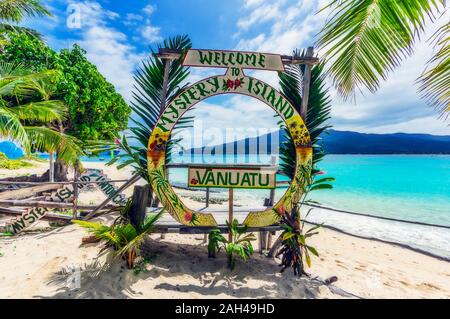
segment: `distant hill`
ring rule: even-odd
[[[383,134],[370,134],[347,131],[340,131],[330,130],[329,134],[323,136],[323,145],[326,152],[332,154],[450,154],[450,135],[444,136],[440,136],[425,134],[409,134],[405,133]]]
[[[328,134],[323,134],[321,142],[326,152],[330,154],[450,154],[450,135],[444,136],[439,136],[427,134],[411,134],[405,133],[383,134],[370,134],[347,131],[328,130]],[[280,143],[284,141],[285,137],[281,134],[276,133],[271,135],[263,135],[256,138],[249,138],[232,143],[223,144],[223,152],[234,153],[237,145],[245,145],[245,153],[253,154],[256,149],[268,150],[259,153],[277,153],[276,147],[276,143],[271,143],[272,139],[279,137]],[[199,153],[201,149],[192,149],[190,152]]]
[[[426,134],[411,134],[405,133],[383,134],[370,134],[347,131],[342,131],[330,130],[322,136],[322,144],[326,152],[330,154],[450,154],[450,135],[441,136]],[[260,148],[260,154],[270,153],[275,154],[279,152],[276,148],[276,143],[272,143],[273,139],[279,138],[280,143],[284,141],[285,137],[277,132],[271,135],[263,135],[256,138],[249,138],[232,143],[222,145],[224,153],[233,154],[238,145],[245,145],[245,153],[250,154],[256,153],[258,148]],[[24,155],[22,150],[13,143],[6,141],[0,141],[0,152],[4,153],[10,158],[18,158]],[[201,149],[192,149],[190,152],[200,153]]]

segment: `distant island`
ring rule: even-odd
[[[424,134],[395,133],[391,134],[372,134],[347,131],[328,130],[327,134],[323,134],[321,143],[328,154],[450,154],[450,135],[440,136],[436,135]],[[223,144],[222,147],[229,153],[238,145],[245,145],[245,152],[249,154],[255,153],[255,151],[250,151],[249,145],[253,145],[252,150],[258,149],[254,146],[260,147],[268,152],[277,153],[276,147],[276,143],[272,143],[272,139],[278,135],[280,144],[286,140],[284,134],[275,133],[252,138],[248,138],[232,143]],[[201,149],[193,149],[186,151],[189,153],[200,153]],[[217,144],[216,148],[221,146]]]
[[[328,154],[450,154],[450,135],[440,136],[436,135],[424,134],[395,133],[391,134],[371,134],[347,131],[328,130],[328,134],[323,134],[321,143]],[[237,145],[245,145],[245,154],[251,154],[256,153],[257,147],[262,149],[261,154],[270,153],[275,154],[279,152],[276,148],[276,143],[272,143],[273,138],[279,138],[280,144],[286,140],[285,135],[277,133],[273,134],[268,134],[253,138],[249,138],[232,143],[223,144],[222,147],[227,150],[228,154],[232,153]],[[0,144],[0,152],[13,159],[23,156],[22,150],[13,143],[3,140]],[[201,149],[190,149],[186,153],[200,153]],[[208,148],[219,147],[220,145],[216,145]],[[249,149],[249,145],[254,146]],[[209,150],[214,155],[214,151]]]

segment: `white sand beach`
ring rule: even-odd
[[[312,238],[310,243],[319,250],[320,258],[313,258],[312,268],[307,270],[311,277],[297,278],[288,270],[283,274],[279,273],[278,261],[257,253],[246,263],[238,261],[234,271],[227,270],[225,254],[220,253],[216,259],[209,259],[202,235],[167,234],[164,240],[157,234],[151,235],[145,246],[146,254],[150,260],[145,270],[136,275],[133,271],[127,270],[123,261],[118,260],[108,269],[100,269],[106,257],[101,257],[95,263],[101,244],[81,245],[81,240],[87,233],[75,224],[45,232],[37,230],[48,225],[43,221],[32,227],[36,231],[24,233],[16,237],[0,237],[0,298],[356,298],[450,298],[450,263],[404,248],[371,240],[365,240],[327,229],[320,230],[320,234]],[[47,168],[47,163],[38,163],[36,167],[12,171],[0,169],[0,178],[29,174],[42,174]],[[84,167],[104,169],[110,179],[122,179],[132,176],[129,170],[116,171],[115,167],[107,167],[102,163],[84,163]],[[90,191],[81,193],[80,202],[86,204],[98,204],[104,197],[100,191]],[[73,286],[70,267],[80,270],[79,289]],[[327,287],[322,280],[336,275],[338,281]],[[202,204],[186,197],[185,202],[194,207]],[[112,216],[100,217],[107,222],[113,220]],[[11,218],[0,214],[0,220],[4,221]],[[125,193],[130,196],[132,189],[128,189]],[[225,204],[214,204],[214,208]]]

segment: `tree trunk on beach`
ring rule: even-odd
[[[59,182],[62,181],[68,181],[68,168],[65,162],[64,162],[58,158],[57,158],[54,164],[54,180]]]

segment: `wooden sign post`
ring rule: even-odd
[[[188,166],[188,187],[217,188],[229,188],[229,214],[228,219],[229,223],[233,223],[234,188],[253,189],[276,189],[276,180],[277,166],[247,165],[193,165]],[[231,232],[229,234],[229,242],[233,240]]]

